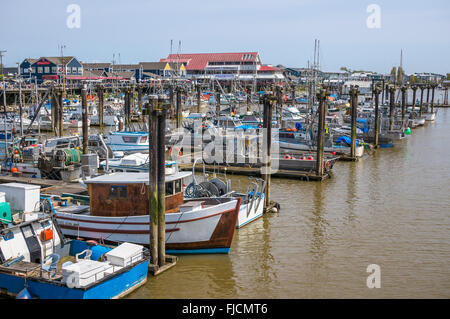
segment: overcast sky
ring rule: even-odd
[[[5,66],[11,66],[27,57],[54,56],[61,55],[57,45],[65,44],[64,55],[73,55],[85,62],[111,62],[114,54],[117,62],[126,63],[137,63],[143,61],[158,61],[170,53],[170,40],[173,40],[173,53],[178,52],[178,44],[181,39],[181,53],[256,51],[260,53],[263,63],[296,67],[305,67],[308,61],[313,59],[314,39],[320,39],[320,55],[322,71],[338,71],[342,65],[355,70],[361,69],[389,73],[392,67],[400,64],[400,50],[403,49],[403,64],[406,73],[423,72],[450,73],[450,0],[392,0],[388,1],[338,0],[182,0],[178,1],[140,0],[54,0],[1,0],[0,41],[0,50],[7,50],[3,59]],[[80,28],[69,28],[66,21],[73,16],[66,11],[69,4],[77,4],[81,10]],[[374,12],[367,12],[367,6],[377,4],[380,9],[380,28],[368,28],[367,20]]]

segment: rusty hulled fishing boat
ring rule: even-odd
[[[149,245],[149,214],[148,173],[129,173],[117,172],[96,177],[85,181],[89,191],[89,205],[68,205],[64,207],[55,207],[57,221],[65,236],[86,238],[107,242],[127,242]],[[185,200],[183,194],[183,179],[190,176],[192,172],[180,172],[176,169],[174,173],[168,175],[166,167],[165,189],[166,193],[165,201],[166,211],[165,219],[166,227],[166,252],[174,254],[189,253],[228,253],[231,245],[236,225],[241,202],[241,198],[212,198]]]

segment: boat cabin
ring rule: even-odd
[[[149,212],[149,196],[148,192],[149,178],[149,172],[138,173],[117,172],[112,174],[102,175],[85,181],[90,195],[90,215],[95,216],[106,216],[115,217],[126,216],[147,215]],[[192,175],[192,172],[176,172],[165,177],[165,203],[166,213],[178,212],[184,200],[183,192],[183,179]]]

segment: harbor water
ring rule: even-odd
[[[279,179],[272,179],[271,198],[282,205],[279,213],[269,213],[241,229],[236,230],[229,255],[181,255],[176,267],[156,277],[150,277],[145,286],[131,294],[127,298],[450,298],[450,190],[449,147],[450,109],[437,109],[436,121],[414,129],[406,139],[395,142],[395,148],[380,149],[370,156],[366,156],[357,162],[337,162],[333,169],[333,177],[323,182],[313,182]],[[367,267],[372,264],[379,265],[381,273],[381,287],[369,289],[367,285]],[[232,176],[232,186],[245,192],[247,177]]]

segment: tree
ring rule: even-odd
[[[411,75],[410,78],[410,83],[412,84],[416,84],[418,82],[416,77],[413,75]]]
[[[447,80],[450,80],[450,73],[447,73]]]
[[[404,73],[402,67],[399,66],[397,70],[397,82],[398,84],[402,84],[403,80]]]
[[[394,66],[392,69],[390,75],[391,73],[391,78],[394,83],[396,82],[397,68]]]
[[[351,70],[346,67],[345,68],[344,66],[340,68],[340,70],[348,73],[351,73]]]

